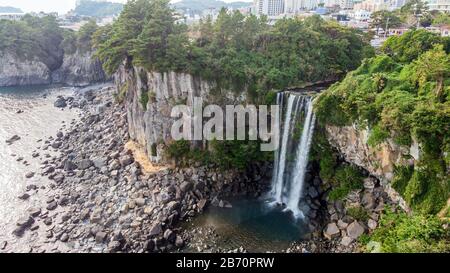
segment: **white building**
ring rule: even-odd
[[[366,0],[359,3],[355,3],[353,8],[355,9],[353,10],[366,10],[372,12],[378,11],[381,10],[391,10],[389,11],[395,10],[402,7],[406,2],[406,0]]]
[[[255,12],[257,15],[261,15],[276,16],[284,13],[284,0],[255,0],[254,2],[255,8]]]
[[[372,13],[368,11],[364,10],[357,10],[353,12],[352,17],[356,20],[361,21],[365,21],[369,20]]]
[[[450,12],[450,0],[426,0],[429,10],[435,10],[445,12]]]
[[[17,21],[21,19],[25,14],[26,13],[0,13],[0,19],[11,20]]]
[[[307,10],[312,10],[318,7],[318,1],[316,0],[285,0],[285,13],[290,14],[294,14]]]

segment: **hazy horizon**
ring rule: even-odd
[[[40,1],[32,0],[0,0],[0,6],[9,6],[13,7],[18,8],[25,12],[38,12],[42,11],[47,12],[57,12],[60,14],[66,13],[75,7],[76,0],[38,0]],[[241,1],[246,2],[250,2],[253,0],[221,0],[227,2],[234,2]],[[128,0],[107,0],[110,2],[124,3]],[[178,2],[182,0],[173,0],[170,2]]]

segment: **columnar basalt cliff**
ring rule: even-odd
[[[203,80],[199,78],[186,73],[166,72],[162,73],[158,72],[147,72],[144,68],[122,66],[115,76],[115,80],[119,94],[116,95],[123,98],[127,107],[127,111],[129,126],[129,133],[131,138],[145,148],[150,159],[154,162],[160,162],[164,161],[164,147],[172,141],[171,130],[173,123],[176,119],[171,116],[173,106],[181,104],[191,107],[195,97],[201,97],[204,102],[212,103],[221,105],[238,103],[246,98],[240,97],[236,97],[230,92],[221,93],[216,88],[214,84]]]
[[[57,68],[49,67],[38,59],[28,60],[21,58],[9,53],[3,53],[0,57],[0,87],[13,86],[40,85],[56,83],[74,86],[86,86],[93,83],[104,82],[107,78],[98,59],[92,58],[92,52],[85,53],[76,53],[64,56]]]

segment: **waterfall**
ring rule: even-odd
[[[313,135],[315,123],[315,116],[313,112],[312,101],[312,97],[308,96],[295,94],[286,92],[287,93],[279,93],[277,97],[277,102],[280,106],[280,117],[283,118],[281,130],[281,143],[279,148],[275,151],[274,174],[273,172],[271,197],[276,204],[284,204],[287,210],[291,210],[296,217],[302,217],[303,213],[299,207],[299,204],[303,196],[303,190],[304,182],[308,161],[308,157]],[[287,97],[287,102],[284,106],[285,97]]]

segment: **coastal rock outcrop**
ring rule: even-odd
[[[23,60],[17,56],[8,53],[0,54],[0,86],[13,86],[34,85],[38,85],[49,84],[52,82],[51,73],[50,69],[43,63],[36,59],[30,60]]]
[[[50,65],[40,61],[36,57],[32,60],[28,60],[24,57],[20,57],[6,52],[0,54],[0,87],[16,86],[37,85],[53,84],[54,83],[71,85],[72,86],[85,86],[93,83],[104,82],[108,79],[102,68],[100,61],[92,57],[92,52],[81,53],[77,53],[69,55],[61,55],[59,62],[54,62]]]
[[[103,71],[101,62],[97,58],[93,58],[91,51],[86,53],[77,53],[69,55],[64,55],[63,62],[60,68],[52,72],[52,79],[53,83],[63,83],[72,86],[86,86],[92,83],[103,82],[107,80],[107,77],[104,71]]]

